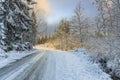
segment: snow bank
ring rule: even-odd
[[[80,61],[82,66],[84,66],[83,74],[85,74],[88,75],[88,76],[85,77],[89,77],[89,80],[93,80],[93,78],[91,77],[90,76],[93,76],[97,78],[95,80],[111,80],[110,75],[106,74],[105,72],[103,72],[98,63],[95,63],[90,56],[89,52],[86,51],[85,49],[76,49],[77,50],[69,51],[76,55],[79,57],[79,60]],[[89,75],[91,75],[89,76]]]
[[[16,52],[18,51],[13,51],[5,53],[6,52],[0,52],[0,68],[6,67],[5,66],[10,64],[11,63],[16,61],[17,60],[22,59],[22,58],[27,56],[36,52],[38,50],[32,49],[34,50],[26,51],[22,51]]]

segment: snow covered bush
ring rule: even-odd
[[[112,76],[114,80],[119,80],[120,78],[120,49],[119,48],[120,46],[118,45],[119,43],[118,39],[114,38],[113,37],[113,41],[111,38],[106,38],[108,39],[98,39],[93,41],[95,41],[94,45],[90,46],[92,47],[90,51],[93,51],[91,52],[92,54],[91,55],[93,59],[97,62],[101,64],[101,67],[103,70],[104,71]]]

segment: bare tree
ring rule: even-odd
[[[87,19],[84,15],[83,10],[81,6],[81,3],[79,3],[76,7],[74,11],[74,12],[71,22],[71,29],[77,38],[78,36],[80,41],[81,47],[83,47],[83,39],[85,31],[86,30],[88,30],[86,28],[88,27],[87,20]]]
[[[103,38],[99,38],[99,41],[96,42],[99,43],[99,46],[96,46],[100,49],[101,47],[101,53],[102,51],[105,55],[105,52],[107,56],[106,57],[104,56],[106,58],[107,62],[111,62],[115,65],[114,66],[110,66],[109,68],[110,68],[114,71],[110,72],[112,71],[108,72],[111,73],[112,77],[116,80],[117,80],[118,77],[120,80],[120,71],[118,69],[120,66],[119,62],[120,54],[119,55],[120,51],[120,33],[119,35],[120,31],[120,14],[119,16],[120,12],[120,1],[118,0],[94,0],[96,3],[98,10],[99,15],[98,16],[99,23],[98,24],[100,25],[96,25],[99,27],[100,31],[101,32],[102,32],[101,29],[105,32],[104,36],[105,35]],[[106,64],[107,68],[105,68],[105,72],[108,69],[108,66]],[[105,46],[100,46],[100,44],[102,44]]]
[[[46,18],[44,14],[44,11],[42,9],[38,9],[35,14],[36,14],[37,22],[37,34],[39,37],[43,37],[46,33],[47,29],[47,25]]]

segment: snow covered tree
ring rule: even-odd
[[[68,19],[64,18],[60,20],[59,24],[58,24],[56,29],[54,35],[50,35],[49,39],[48,37],[47,40],[43,38],[42,37],[42,42],[41,40],[42,44],[44,42],[46,46],[51,48],[51,47],[56,49],[65,50],[66,51],[67,50],[76,49],[74,48],[78,48],[81,46],[77,43],[78,41],[78,37],[77,39],[70,34],[71,32],[71,28],[70,21]]]
[[[66,19],[63,18],[60,22],[57,29],[55,33],[55,37],[59,39],[59,44],[58,48],[62,50],[68,50],[70,46],[69,41],[70,43],[69,37],[70,39],[70,22]]]
[[[102,33],[103,33],[103,37],[98,39],[100,40],[96,42],[99,43],[98,45],[96,49],[98,48],[100,51],[100,53],[104,53],[106,55],[104,55],[106,62],[107,63],[105,68],[103,69],[107,72],[112,75],[112,77],[116,80],[118,79],[116,78],[120,79],[120,69],[119,71],[120,63],[120,14],[119,16],[120,12],[120,0],[94,0],[98,9],[98,15],[99,13],[98,17],[99,25],[98,24],[99,32]],[[108,72],[109,67],[112,71],[110,71]],[[100,44],[102,44],[102,46],[99,45]]]
[[[84,37],[88,26],[87,23],[87,19],[84,14],[83,11],[83,10],[81,6],[81,1],[76,7],[74,11],[74,12],[71,22],[71,31],[72,29],[71,33],[72,31],[74,36],[75,34],[75,38],[79,38],[79,45],[80,43],[82,48],[83,47]]]
[[[32,7],[29,7],[33,4],[34,4],[36,3],[32,0],[0,0],[0,22],[1,24],[0,29],[0,33],[3,33],[1,34],[0,35],[0,49],[1,47],[4,51],[17,50],[22,50],[31,49],[33,45],[33,42],[35,42],[31,40],[31,36],[33,33],[33,29],[32,29],[35,25],[34,20],[33,22],[32,18],[30,14],[30,10],[31,12]]]

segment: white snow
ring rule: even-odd
[[[109,75],[103,72],[100,68],[98,64],[93,62],[85,49],[77,49],[79,50],[71,51],[66,51],[48,50],[41,50],[42,54],[43,55],[39,54],[31,60],[29,62],[25,63],[12,71],[6,75],[2,77],[3,79],[8,80],[24,80],[25,74],[29,74],[29,72],[26,72],[33,68],[34,70],[36,69],[41,71],[36,71],[33,73],[31,73],[33,77],[32,77],[33,79],[28,78],[28,80],[33,80],[37,79],[34,77],[39,77],[38,80],[112,80]],[[19,53],[12,52],[8,54],[7,53],[5,54],[9,57],[2,60],[0,62],[0,66],[3,63],[4,66],[9,63],[18,60],[16,59],[21,59],[23,57],[27,55],[29,55],[25,53],[27,52]],[[40,59],[46,59],[41,62],[45,64],[43,66],[43,64],[39,63],[37,67],[37,68],[33,65]],[[40,65],[45,67],[40,67],[39,66],[40,64],[42,64]],[[19,79],[17,79],[17,76],[19,76]],[[42,73],[42,75],[38,74],[41,73]],[[30,53],[30,54],[34,52],[34,51]],[[40,76],[36,76],[36,74],[38,75]],[[22,54],[24,55],[21,55]],[[45,58],[42,58],[43,57]],[[2,62],[3,61],[5,62]],[[22,78],[24,79],[21,79]]]
[[[30,65],[27,64],[23,66],[19,69],[17,70],[19,71],[13,71],[10,73],[8,74],[11,76],[6,75],[5,78],[5,80],[15,80],[13,79],[21,73],[25,71],[24,70]],[[9,77],[6,77],[7,76]]]
[[[30,70],[33,66],[34,68],[35,63],[42,57],[44,53],[40,53],[42,54],[39,54],[36,56],[32,58],[30,59],[32,60],[27,61],[29,62],[24,63],[21,65],[17,67],[13,70],[9,72],[5,75],[1,77],[0,76],[0,80],[17,80],[15,79],[20,80],[24,80],[24,77],[26,77],[27,73],[28,75]],[[26,73],[26,71],[27,71],[27,72]],[[23,74],[23,72],[24,72],[24,73]]]
[[[11,63],[17,61],[15,60],[22,59],[24,57],[36,52],[37,51],[39,50],[24,51],[16,52],[18,51],[13,51],[6,53],[1,50],[0,51],[0,68],[2,68]],[[1,53],[1,51],[2,51],[2,52]]]
[[[87,55],[86,51],[82,49],[83,50],[78,50],[77,52],[75,51],[66,52],[58,51],[48,51],[49,55],[48,59],[47,64],[46,70],[42,79],[39,80],[112,80],[109,75],[105,73],[102,71],[97,63],[93,63],[92,60],[91,60],[89,55]]]

